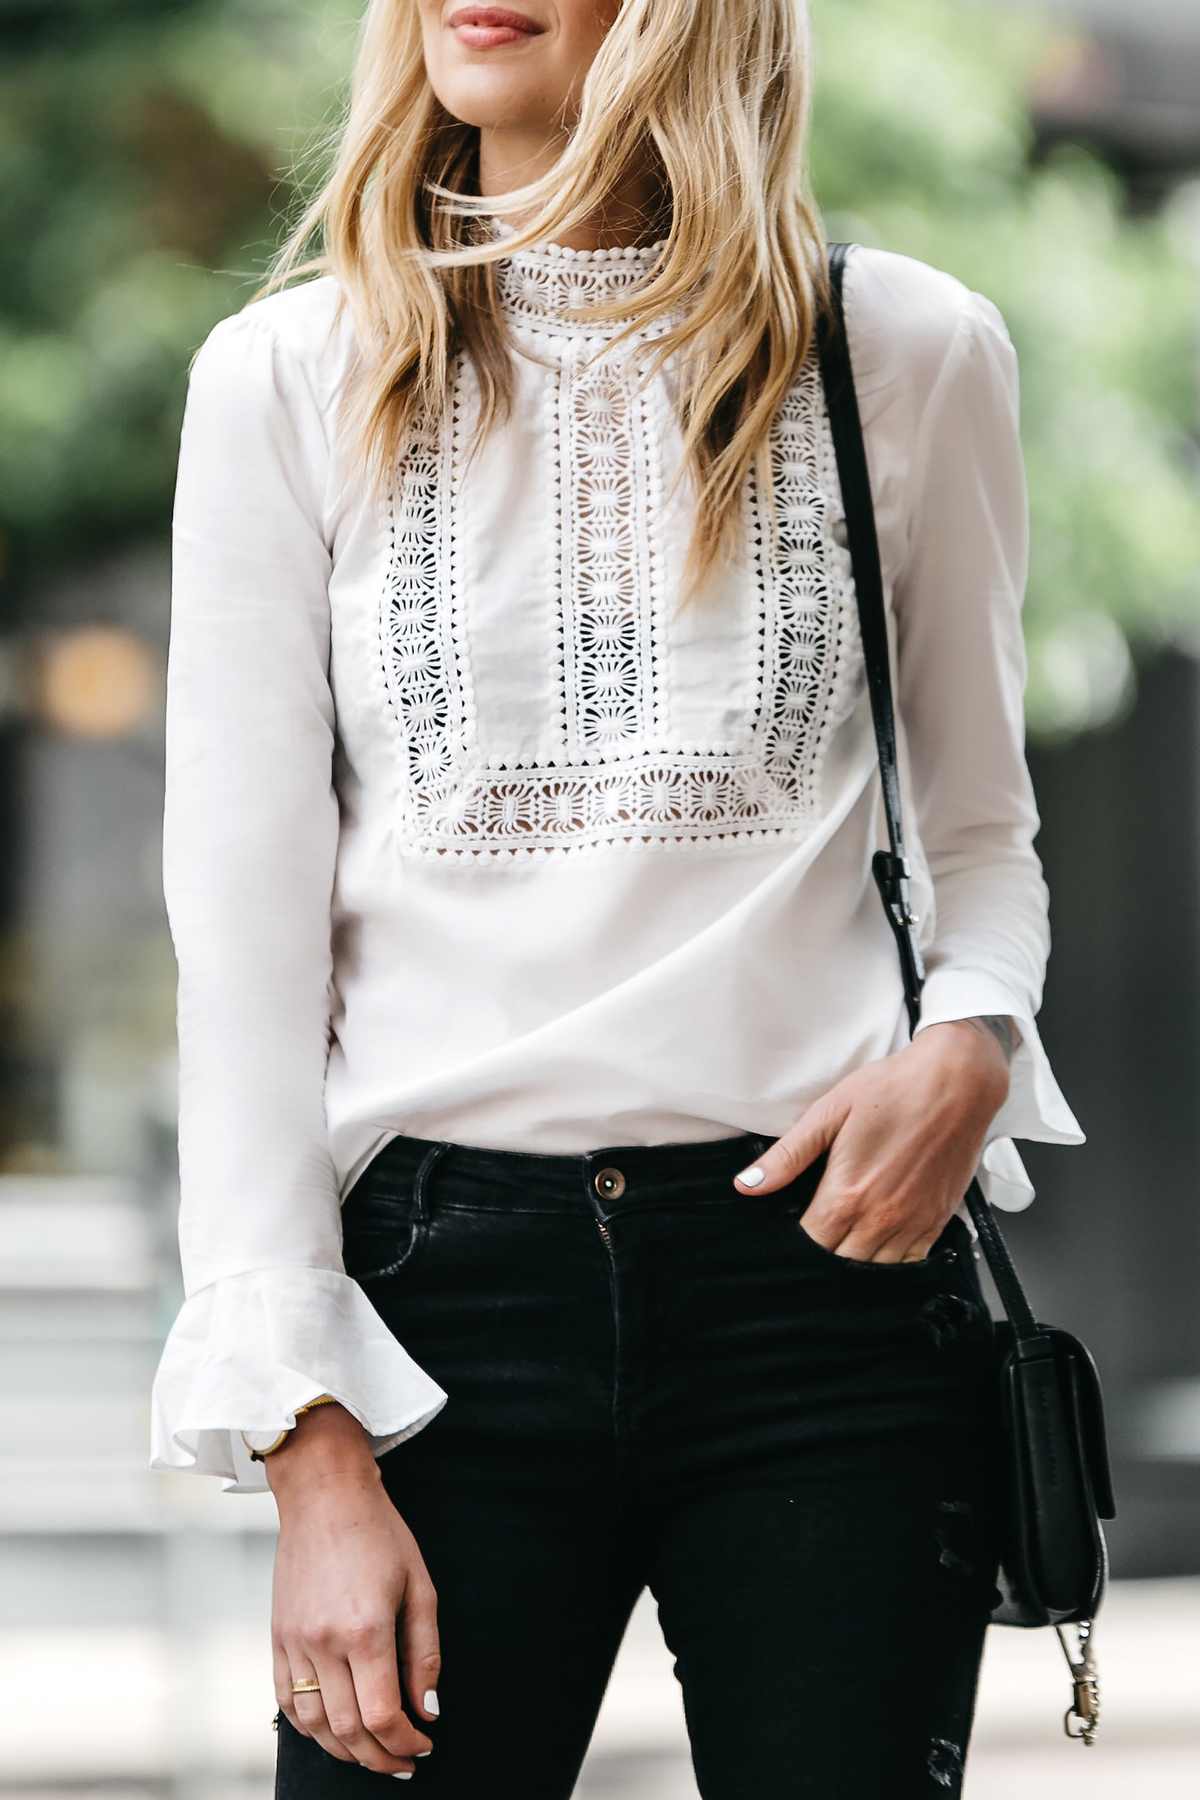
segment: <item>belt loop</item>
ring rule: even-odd
[[[413,1194],[416,1217],[422,1222],[427,1222],[430,1215],[427,1194],[429,1180],[440,1161],[451,1146],[448,1142],[435,1143],[420,1163],[414,1181]]]

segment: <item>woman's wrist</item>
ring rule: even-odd
[[[997,1111],[1008,1097],[1012,1056],[1022,1040],[1015,1021],[1004,1016],[981,1016],[941,1022],[926,1027],[914,1041],[939,1054],[946,1054],[958,1067],[965,1060],[977,1067]]]
[[[985,1015],[959,1021],[985,1040],[990,1039],[999,1045],[1007,1066],[1011,1066],[1013,1057],[1022,1040],[1015,1020],[1010,1017],[1001,1015]]]
[[[263,1461],[269,1485],[281,1506],[290,1503],[297,1495],[311,1492],[313,1488],[339,1482],[357,1485],[379,1479],[378,1467],[367,1432],[344,1407],[333,1403],[300,1415],[283,1446]]]

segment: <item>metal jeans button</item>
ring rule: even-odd
[[[597,1173],[594,1179],[594,1186],[597,1193],[602,1199],[619,1199],[624,1193],[626,1188],[626,1181],[622,1172],[615,1168],[604,1168]]]

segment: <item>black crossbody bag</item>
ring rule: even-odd
[[[1007,1318],[995,1323],[996,1394],[1002,1449],[1003,1498],[998,1599],[991,1621],[1019,1627],[1056,1626],[1072,1675],[1075,1696],[1064,1721],[1067,1734],[1092,1744],[1099,1719],[1099,1689],[1092,1631],[1107,1579],[1107,1554],[1101,1520],[1115,1516],[1099,1377],[1088,1349],[1068,1331],[1037,1323],[991,1209],[975,1179],[964,1198]],[[875,853],[872,870],[898,950],[911,1033],[918,1026],[925,973],[909,893],[909,865],[905,855],[884,592],[872,497],[844,317],[843,276],[851,245],[830,246],[831,313],[822,315],[818,333],[822,376],[842,494],[880,769],[889,848]]]

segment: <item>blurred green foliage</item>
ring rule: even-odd
[[[1200,492],[1193,449],[1197,406],[1197,269],[1171,219],[1129,219],[1115,180],[1080,152],[1032,167],[1026,97],[1035,68],[1054,46],[1046,28],[966,0],[813,0],[820,49],[813,174],[832,231],[931,260],[992,297],[1004,312],[1020,353],[1034,537],[1028,620],[1031,725],[1046,734],[1077,730],[1112,716],[1131,688],[1128,643],[1151,645],[1200,613]],[[9,252],[0,264],[0,523],[17,577],[163,531],[167,519],[187,361],[212,324],[248,298],[304,183],[305,151],[336,117],[360,9],[354,0],[8,0],[0,16],[0,229]]]
[[[814,181],[831,231],[919,257],[952,272],[996,302],[1004,314],[1021,360],[1023,429],[1030,486],[1032,547],[1026,631],[1030,655],[1029,718],[1034,731],[1054,736],[1106,721],[1127,701],[1133,679],[1127,642],[1147,649],[1200,615],[1200,473],[1194,448],[1200,405],[1198,361],[1200,218],[1130,219],[1115,178],[1080,151],[1063,152],[1035,167],[1026,98],[1040,64],[1067,49],[1053,29],[967,0],[814,0],[820,62],[814,138]]]
[[[316,124],[335,113],[356,30],[358,7],[345,0],[8,0],[0,14],[0,237],[9,252],[0,262],[0,523],[18,590],[27,574],[164,530],[169,513],[180,417],[190,356],[216,320],[243,303],[256,286],[296,191],[291,173]]]

